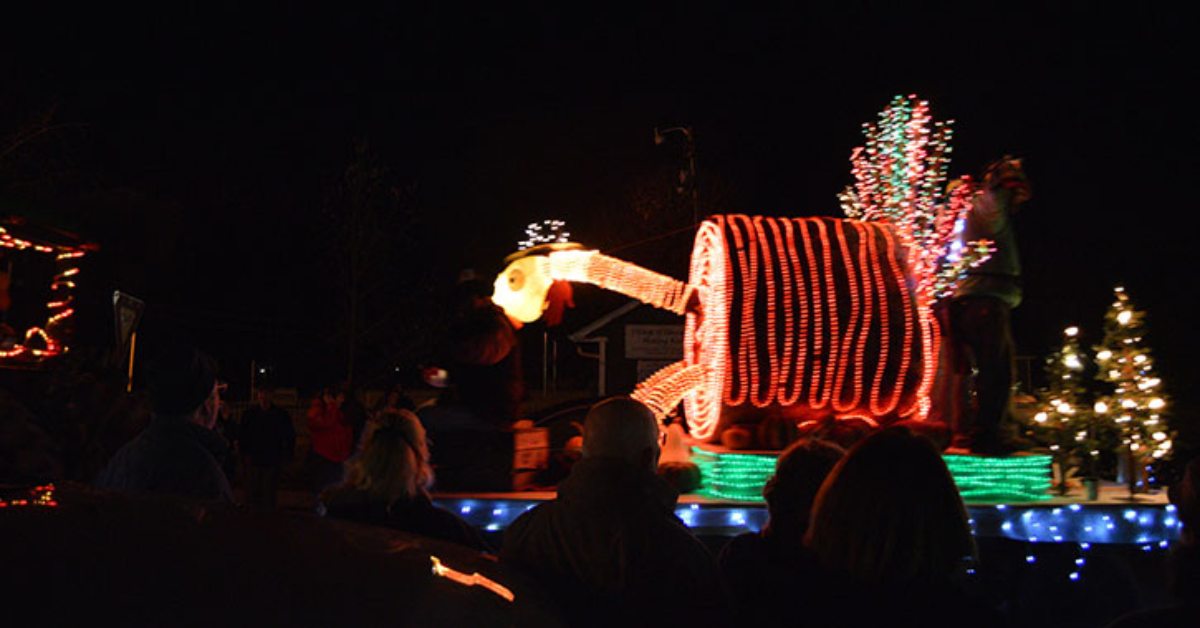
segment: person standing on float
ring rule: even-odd
[[[1006,455],[1021,449],[1028,444],[1013,433],[1011,427],[1011,399],[1014,380],[1014,343],[1011,331],[1011,313],[1022,301],[1021,268],[1013,219],[1022,204],[1032,196],[1020,160],[1007,156],[988,166],[972,209],[967,215],[961,241],[989,240],[995,248],[988,260],[967,272],[941,315],[947,342],[948,370],[942,384],[949,388],[940,398],[948,407],[941,409],[953,423],[955,434],[952,446],[987,455]],[[975,404],[969,403],[972,382],[975,390]]]

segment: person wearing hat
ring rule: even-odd
[[[233,497],[229,482],[221,466],[221,461],[228,453],[228,444],[213,430],[219,409],[221,385],[216,378],[216,366],[212,359],[194,348],[174,347],[164,351],[152,364],[149,379],[149,393],[153,414],[150,424],[136,437],[117,452],[94,482],[98,487],[131,493],[169,494],[182,497],[232,502]]]

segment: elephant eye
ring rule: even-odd
[[[523,272],[519,269],[512,269],[509,274],[508,281],[510,289],[514,291],[520,291],[525,283],[525,277]]]

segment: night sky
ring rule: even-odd
[[[967,12],[909,12],[844,1],[839,8],[752,12],[684,8],[523,10],[507,5],[484,10],[401,3],[384,10],[328,13],[214,8],[74,13],[66,8],[2,21],[0,137],[52,107],[58,129],[25,151],[0,160],[0,197],[4,213],[21,213],[77,230],[103,245],[91,268],[91,313],[81,312],[81,328],[109,325],[105,295],[120,287],[149,301],[147,325],[192,332],[232,371],[254,357],[311,378],[316,364],[340,364],[335,332],[340,300],[330,249],[329,193],[362,144],[387,172],[403,208],[376,316],[427,317],[462,267],[493,273],[533,219],[563,218],[577,240],[611,250],[689,225],[690,213],[639,219],[636,208],[671,205],[671,175],[683,155],[678,141],[654,146],[653,127],[686,124],[695,128],[703,210],[801,216],[839,214],[836,193],[850,181],[847,156],[860,139],[859,128],[899,92],[930,99],[935,117],[956,119],[954,175],[971,173],[1005,152],[1025,157],[1035,197],[1017,218],[1027,294],[1013,321],[1021,354],[1044,356],[1068,323],[1083,326],[1087,342],[1097,342],[1112,286],[1121,282],[1149,316],[1149,341],[1181,415],[1196,407],[1193,250],[1196,119],[1182,93],[1196,81],[1195,50],[1181,14],[1145,2],[1102,11],[1083,1],[1023,13],[1001,3]],[[618,254],[677,273],[654,254],[689,248],[686,230]],[[401,348],[372,362],[419,358],[402,336],[423,333],[400,324],[382,343]]]

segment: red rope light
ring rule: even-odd
[[[689,365],[684,362],[677,362],[661,369],[640,383],[630,396],[648,406],[660,420],[679,404],[680,400],[688,393],[704,383],[704,367],[699,365]]]
[[[729,410],[755,408],[804,418],[820,414],[883,423],[921,411],[934,374],[936,345],[927,303],[914,292],[903,266],[902,246],[887,225],[813,217],[792,219],[735,215],[714,217],[702,224],[694,245],[690,283],[700,296],[701,311],[688,313],[685,335],[685,364],[706,367],[696,380],[705,382],[683,398],[693,436],[710,439]],[[913,326],[921,327],[919,343]]]

